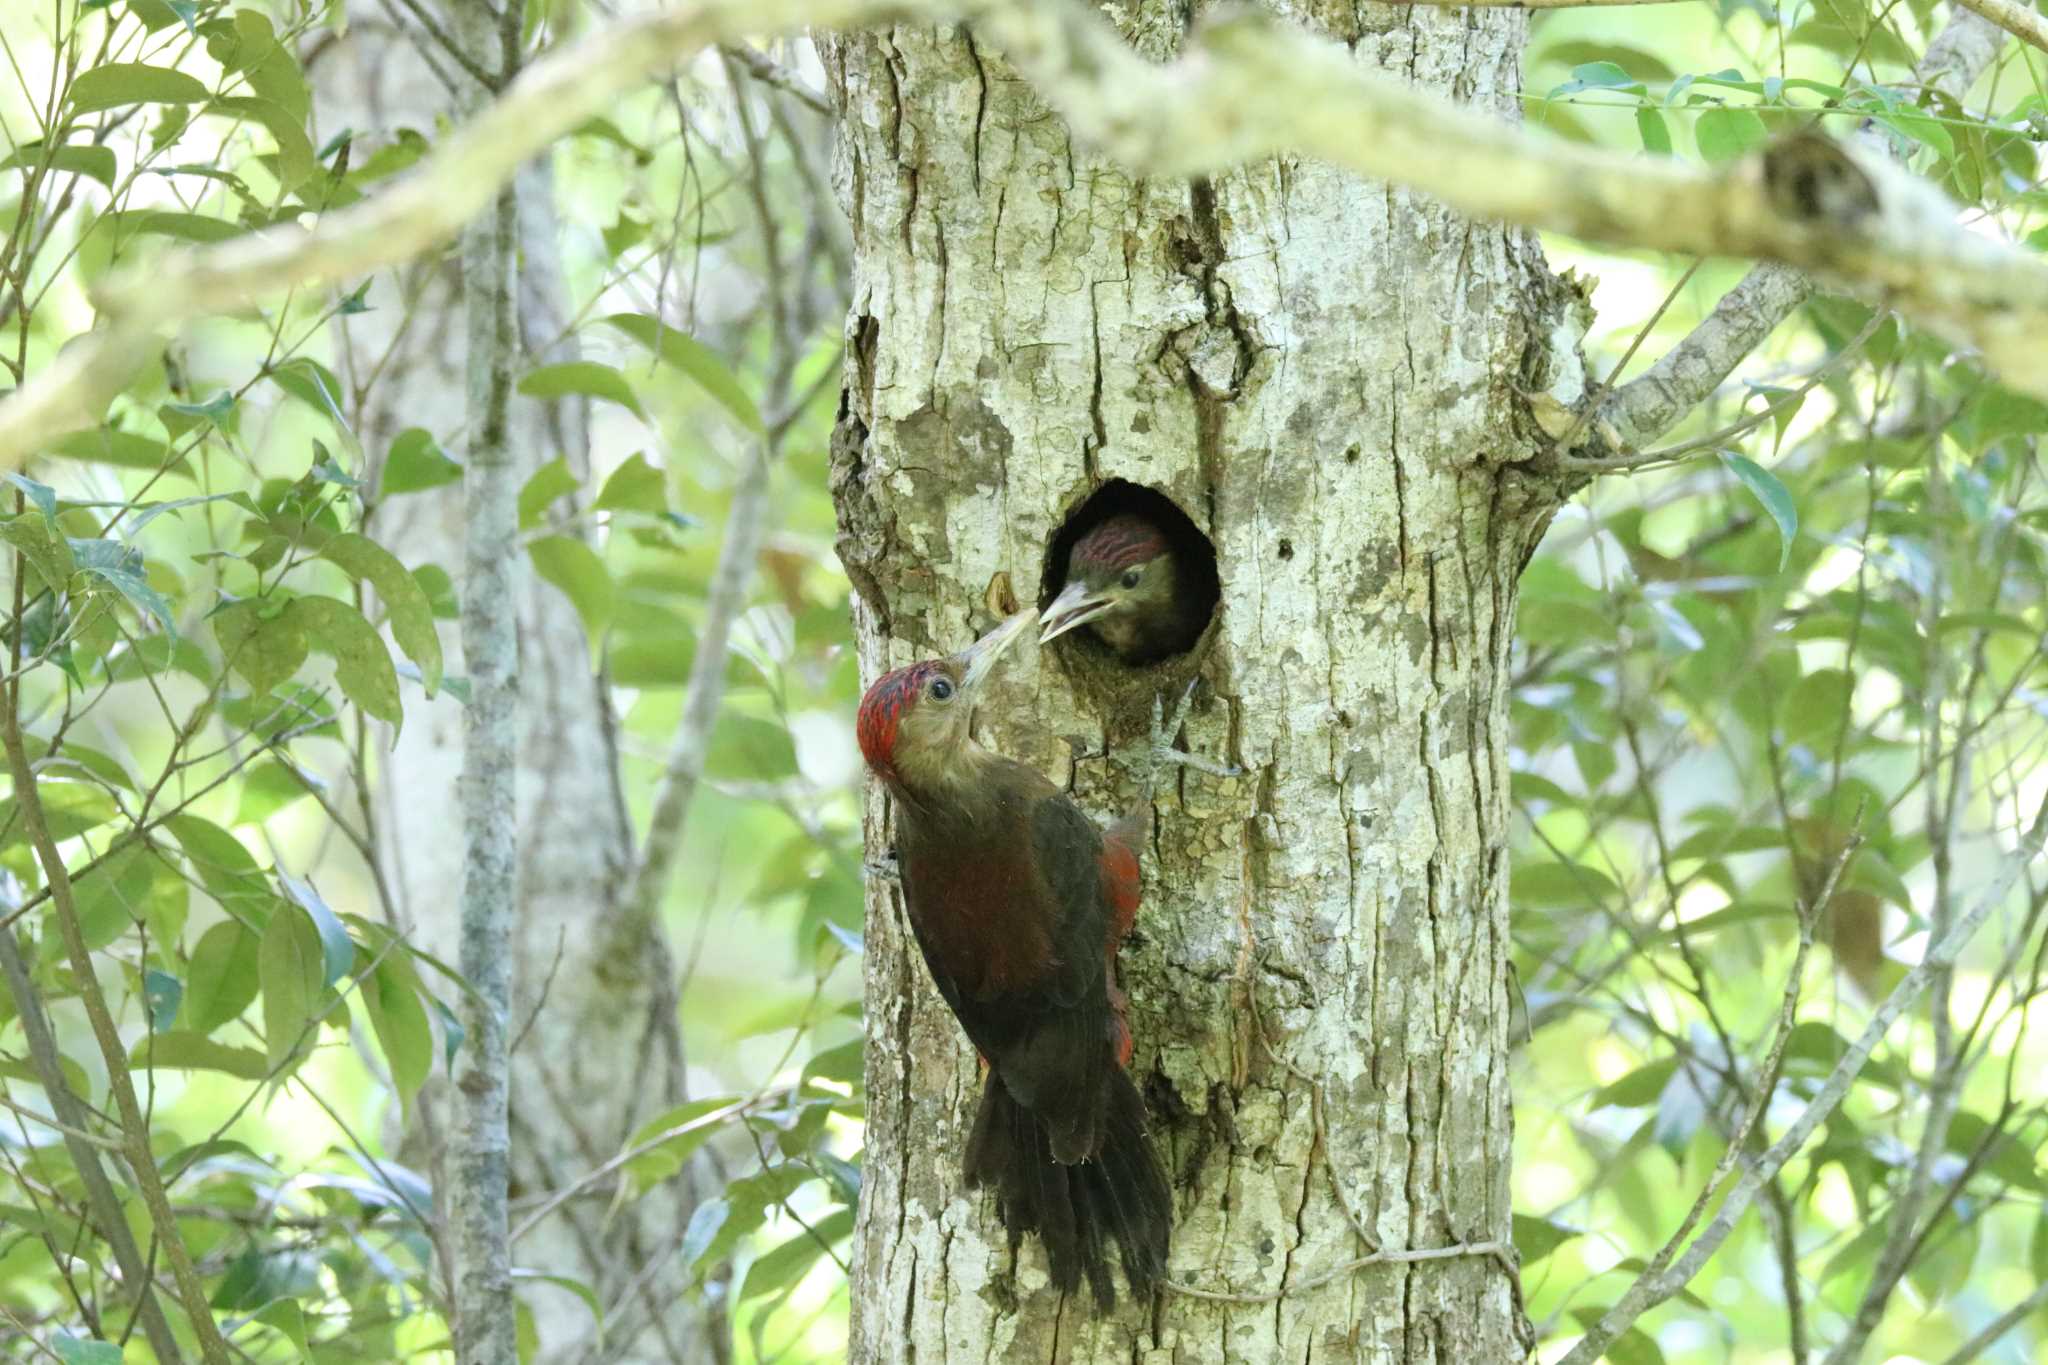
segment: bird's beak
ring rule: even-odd
[[[1044,626],[1038,642],[1042,645],[1065,633],[1088,623],[1111,609],[1116,603],[1116,597],[1111,592],[1090,592],[1085,583],[1077,580],[1067,584],[1044,613]]]
[[[1039,614],[1034,607],[1009,616],[993,630],[953,657],[964,669],[961,686],[971,697],[1009,647],[1036,623]]]

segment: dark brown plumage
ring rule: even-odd
[[[865,758],[894,798],[900,877],[911,926],[939,991],[988,1065],[981,1104],[964,1154],[966,1184],[993,1189],[1014,1244],[1028,1231],[1044,1241],[1055,1285],[1073,1292],[1084,1276],[1103,1308],[1115,1303],[1107,1252],[1112,1240],[1132,1291],[1146,1296],[1165,1272],[1171,1221],[1171,1190],[1147,1135],[1143,1101],[1125,1070],[1131,1041],[1115,976],[1115,953],[1131,925],[1138,898],[1138,863],[1130,824],[1104,833],[1040,772],[980,747],[968,734],[973,702],[996,657],[1036,621],[1025,611],[961,654],[896,669],[872,685],[861,704],[858,732]]]

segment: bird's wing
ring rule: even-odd
[[[1104,897],[1101,833],[1064,794],[1040,798],[1032,813],[1033,850],[1048,903],[1053,951],[1045,972],[1028,993],[1020,1028],[1010,1045],[991,1058],[1007,1088],[1046,1124],[1055,1157],[1069,1163],[1091,1155],[1100,1147],[1108,1078],[1115,1067],[1104,954],[1110,930],[1110,908]]]

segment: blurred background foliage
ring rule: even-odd
[[[352,420],[379,368],[337,358],[339,328],[374,302],[368,287],[190,327],[109,408],[4,489],[6,710],[50,841],[35,840],[15,782],[0,820],[0,1358],[78,1362],[148,1359],[150,1333],[89,1219],[97,1164],[156,1281],[166,1332],[193,1347],[162,1224],[121,1152],[123,1077],[136,1089],[178,1236],[235,1351],[253,1360],[383,1360],[446,1355],[432,1188],[395,1159],[400,1123],[461,1042],[450,1008],[463,983],[385,920],[364,792],[395,727],[462,681],[440,658],[456,592],[445,565],[401,562],[378,544],[378,509],[458,480],[462,433],[415,428],[366,448]],[[1650,1261],[1733,1143],[1757,1150],[1811,1092],[1904,970],[1987,886],[2042,800],[2045,497],[2038,448],[2048,417],[1936,341],[1847,301],[1813,301],[1674,436],[1668,464],[1584,490],[1523,576],[1514,725],[1513,921],[1521,996],[1515,1187],[1528,1308],[1554,1355]],[[797,45],[701,61],[672,86],[640,93],[554,151],[562,249],[584,360],[528,371],[524,393],[592,405],[598,468],[586,483],[550,464],[521,496],[531,566],[574,604],[619,705],[625,791],[642,828],[677,720],[724,523],[756,429],[777,434],[767,537],[724,670],[725,695],[664,914],[679,963],[692,1095],[648,1122],[594,1189],[622,1202],[698,1163],[715,1182],[680,1249],[744,1361],[834,1360],[845,1343],[845,1264],[861,1149],[857,677],[826,473],[851,251],[829,193],[829,122],[815,56]],[[1692,1285],[1614,1346],[1616,1361],[2039,1359],[2048,1346],[2048,1120],[2040,1010],[2048,891],[2030,867],[1956,971],[1889,1033],[1841,1108]],[[45,365],[92,319],[86,289],[108,269],[350,202],[411,165],[440,127],[328,127],[306,79],[341,10],[301,0],[52,0],[0,17],[0,388]],[[1910,67],[1948,11],[1922,2],[1721,3],[1539,14],[1524,69],[1529,121],[1622,151],[1722,160],[1787,126],[1872,127],[1988,230],[2048,245],[2042,54],[2013,45],[1961,103],[1921,90]],[[1556,239],[1551,260],[1597,280],[1589,367],[1610,379],[1633,377],[1701,319],[1742,268],[1603,252]],[[570,0],[532,0],[536,46],[604,17]],[[2034,1309],[1979,1352],[1965,1343],[2031,1294]],[[52,848],[74,878],[68,914],[48,887]],[[111,1057],[90,1025],[96,1001],[120,1033]]]

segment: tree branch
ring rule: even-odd
[[[1625,157],[1575,145],[1416,89],[1397,76],[1362,68],[1345,48],[1263,13],[1239,13],[1197,29],[1180,58],[1160,66],[1138,55],[1085,0],[721,0],[705,1],[614,25],[537,63],[393,189],[325,218],[311,232],[271,231],[162,256],[146,271],[110,280],[97,297],[107,321],[0,403],[0,468],[11,468],[55,437],[94,422],[160,329],[187,318],[245,308],[278,291],[353,277],[425,253],[478,214],[523,161],[705,43],[810,24],[836,27],[895,17],[968,16],[1031,80],[1080,137],[1146,175],[1196,176],[1285,152],[1316,156],[1364,175],[1426,192],[1466,214],[1576,235],[1591,242],[1692,254],[1752,256],[1808,270],[1824,282],[1871,299],[1980,352],[2013,387],[2048,397],[2048,266],[2037,255],[1966,230],[1938,189],[1873,155],[1814,135],[1790,136],[1719,168]]]
[[[510,1365],[518,1359],[509,1236],[510,1124],[509,1033],[520,843],[515,791],[519,744],[519,648],[515,567],[517,465],[511,447],[507,417],[518,358],[518,207],[515,187],[500,178],[488,209],[465,227],[461,245],[469,446],[464,479],[464,577],[461,595],[462,652],[472,691],[464,716],[460,809],[464,856],[460,906],[459,967],[472,988],[459,1001],[467,1038],[454,1067],[456,1120],[450,1149],[454,1328],[460,1359],[470,1365]],[[452,12],[460,39],[480,60],[495,55],[497,68],[510,74],[520,56],[520,34],[481,0],[462,0]],[[471,98],[488,99],[486,85]]]
[[[1710,397],[1745,358],[1816,289],[1812,279],[1783,264],[1767,263],[1750,270],[1717,304],[1707,317],[1642,375],[1619,389],[1599,414],[1621,452],[1639,449],[1672,429],[1700,403]],[[1934,39],[1915,69],[1921,83],[1959,98],[1994,59],[2004,40],[1997,30],[1972,14],[1957,14]]]
[[[2048,53],[2048,21],[2035,11],[2010,0],[1953,0],[1956,4],[1993,24],[2018,39]]]
[[[0,972],[7,980],[37,1078],[56,1117],[55,1121],[23,1110],[61,1133],[83,1189],[95,1231],[108,1243],[123,1284],[136,1295],[136,1308],[146,1337],[160,1360],[178,1360],[181,1354],[154,1291],[148,1267],[121,1210],[121,1202],[103,1168],[96,1148],[104,1147],[125,1154],[125,1145],[89,1133],[86,1112],[71,1090],[62,1068],[61,1056],[13,930],[0,930]]]
[[[18,724],[18,683],[0,703],[0,743],[4,743],[19,818],[51,890],[56,925],[78,983],[79,995],[108,1072],[108,1084],[119,1114],[125,1153],[158,1243],[163,1247],[193,1331],[207,1365],[228,1365],[228,1350],[213,1317],[205,1287],[179,1231],[149,1143],[149,1129],[129,1074],[127,1053],[108,1007],[83,935],[68,873],[47,823]],[[146,1275],[137,1288],[147,1288]]]
[[[643,849],[622,905],[627,916],[644,922],[656,914],[669,883],[682,840],[684,821],[698,784],[723,693],[728,636],[732,622],[744,607],[766,523],[771,459],[764,440],[756,439],[739,484],[735,487],[686,686],[684,709],[656,794]]]
[[[1712,1219],[1674,1264],[1644,1273],[1556,1365],[1594,1365],[1604,1350],[1645,1312],[1672,1297],[1692,1279],[1723,1242],[1758,1194],[1843,1100],[1851,1084],[1891,1025],[1913,1004],[1937,974],[1949,968],[2030,863],[2040,856],[2048,840],[2048,802],[2044,802],[2033,822],[1980,898],[1929,950],[1877,1009],[1861,1034],[1838,1061],[1829,1076],[1784,1134],[1745,1170]]]

